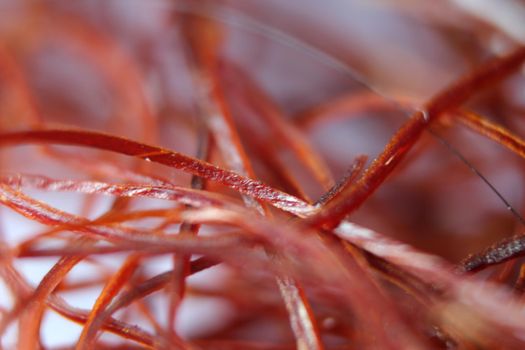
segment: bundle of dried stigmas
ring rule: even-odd
[[[524,32],[525,2],[448,0],[437,3],[405,0],[213,1],[124,0],[42,1],[0,0],[0,201],[1,205],[0,332],[3,349],[521,349],[525,347],[525,267],[524,204],[525,125]]]

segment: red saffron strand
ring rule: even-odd
[[[291,212],[297,215],[305,215],[313,210],[313,208],[297,198],[272,188],[258,181],[247,178],[236,173],[179,153],[114,136],[101,133],[79,130],[41,130],[37,131],[31,131],[0,134],[0,145],[38,143],[79,146],[102,149],[147,160],[182,170],[189,173],[229,187],[242,193],[267,202],[283,210]]]
[[[318,227],[335,227],[348,215],[358,208],[380,185],[395,168],[417,141],[424,130],[444,113],[458,107],[467,100],[470,96],[486,87],[496,83],[519,69],[525,60],[525,48],[519,48],[507,56],[493,60],[473,72],[468,74],[438,94],[428,102],[407,121],[396,133],[380,155],[376,158],[360,179],[352,186],[343,191],[324,206],[320,212],[307,219],[310,225]]]

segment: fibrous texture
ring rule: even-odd
[[[444,1],[439,3],[410,1],[165,1],[0,1],[0,281],[0,336],[2,349],[34,349],[521,349],[525,347],[525,238],[523,229],[525,140],[524,47],[521,42],[525,12],[523,2],[503,2],[495,14],[492,1]]]

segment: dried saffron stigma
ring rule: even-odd
[[[0,209],[0,347],[4,349],[304,349],[520,349],[525,347],[524,129],[525,3],[487,0],[427,2],[386,0],[222,1],[159,0],[25,2],[2,0],[0,15]]]

